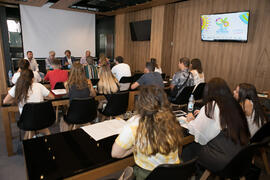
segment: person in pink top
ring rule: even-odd
[[[57,82],[64,82],[68,80],[68,71],[59,69],[61,68],[61,62],[59,60],[55,59],[52,62],[52,66],[54,70],[48,72],[46,75],[44,79],[45,81],[49,81],[50,83],[51,89],[55,89],[54,88]]]

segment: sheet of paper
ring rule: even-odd
[[[97,141],[105,138],[108,137],[119,134],[122,130],[124,126],[125,126],[127,122],[121,119],[115,119],[113,120],[109,120],[94,124],[82,127],[83,130],[94,139]]]
[[[186,128],[187,130],[187,124],[186,117],[182,116],[181,117],[177,117],[177,119],[182,127]]]
[[[51,91],[56,95],[62,95],[67,93],[66,89],[56,89]]]

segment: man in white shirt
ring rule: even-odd
[[[124,60],[123,57],[119,56],[118,55],[115,59],[115,61],[116,65],[112,68],[112,72],[115,77],[116,77],[118,81],[120,81],[122,77],[130,77],[131,75],[130,66],[128,64],[124,63],[123,64]],[[120,83],[120,91],[128,90],[130,85],[130,83]]]
[[[38,72],[39,71],[39,67],[37,66],[39,66],[37,62],[33,57],[33,52],[31,51],[27,51],[27,58],[26,58],[29,62],[30,63],[30,67],[32,70],[33,71],[37,71]]]

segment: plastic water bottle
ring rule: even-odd
[[[189,99],[188,106],[188,112],[193,112],[195,101],[193,95],[192,93]]]
[[[12,71],[10,69],[8,72],[8,76],[10,85],[12,85]]]

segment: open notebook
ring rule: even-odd
[[[108,137],[115,135],[120,134],[120,133],[127,122],[119,118],[120,119],[109,120],[94,124],[93,124],[86,126],[82,127],[83,130],[94,139],[97,141],[105,138]]]

